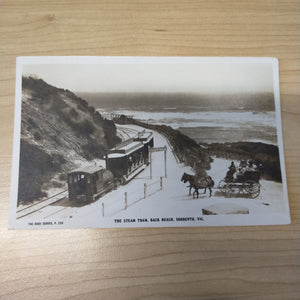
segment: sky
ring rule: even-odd
[[[95,93],[100,92],[135,93],[133,92],[146,93],[200,93],[211,94],[226,93],[273,92],[273,66],[270,62],[264,63],[261,62],[257,63],[231,62],[226,61],[220,62],[211,61],[201,62],[193,63],[142,63],[97,63],[93,64],[79,63],[47,63],[23,64],[22,75],[35,75],[50,84],[60,88],[68,89],[74,92],[90,92]]]

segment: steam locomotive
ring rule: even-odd
[[[134,137],[119,144],[114,148],[110,149],[105,157],[106,161],[106,168],[94,165],[81,168],[71,171],[68,175],[68,184],[69,200],[74,201],[88,203],[93,201],[110,191],[116,188],[121,184],[125,184],[135,177],[139,173],[146,168],[149,163],[149,148],[154,147],[154,141],[152,132],[148,132],[144,131],[140,132]]]

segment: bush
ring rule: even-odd
[[[78,118],[79,115],[77,111],[73,108],[72,107],[69,113],[70,117],[74,119]]]
[[[85,152],[83,153],[86,159],[91,160],[97,158],[104,158],[102,157],[106,154],[105,147],[97,141],[92,139],[93,140],[89,140],[87,144],[82,146],[82,150]]]
[[[64,187],[64,184],[58,181],[55,181],[55,180],[51,182],[52,187],[55,188],[59,188]]]
[[[33,136],[35,137],[33,138],[37,141],[43,140],[42,139],[42,135],[37,131],[36,131]]]
[[[38,128],[38,127],[35,121],[30,117],[29,117],[27,121],[28,121],[29,125],[33,128]]]
[[[60,155],[51,155],[47,153],[40,148],[35,145],[29,144],[27,141],[21,140],[20,151],[19,183],[18,192],[18,203],[23,202],[30,202],[46,195],[42,190],[42,186],[45,182],[49,181],[52,175],[56,172],[61,171],[61,165],[65,162],[64,158]]]
[[[60,181],[66,181],[67,179],[67,175],[65,173],[61,173],[63,174],[60,174],[58,178],[59,178]]]
[[[81,99],[80,100],[78,104],[77,103],[77,108],[82,111],[86,112],[88,108],[88,104],[85,100]]]
[[[92,116],[95,112],[95,108],[93,106],[89,106],[88,109],[89,112]]]
[[[70,122],[69,122],[74,131],[79,135],[77,136],[82,136],[87,137],[95,132],[95,126],[89,120],[85,120],[81,122],[72,122],[70,119]]]
[[[50,141],[51,140],[53,141],[57,144],[55,145],[60,145],[61,143],[60,133],[58,131],[56,135],[51,135]]]

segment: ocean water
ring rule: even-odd
[[[126,108],[114,110],[112,109],[97,109],[103,116],[109,118],[112,113],[117,114],[122,114],[132,116],[136,119],[141,120],[150,124],[156,124],[167,125],[179,130],[184,134],[192,138],[196,141],[206,143],[221,142],[219,143],[244,141],[253,142],[261,142],[277,145],[276,120],[276,116],[274,111],[248,111],[241,108],[237,110],[219,111],[204,111],[196,108],[190,112],[180,112],[177,107],[163,107],[160,112],[155,112],[147,110],[127,110]]]

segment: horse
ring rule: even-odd
[[[202,193],[206,193],[206,189],[208,188],[210,192],[210,198],[212,194],[212,189],[210,189],[214,186],[214,182],[213,179],[209,176],[202,176],[192,175],[185,173],[182,176],[181,181],[185,182],[184,183],[188,182],[190,183],[189,190],[189,195],[191,195],[191,191],[194,187],[193,198],[195,197],[195,194],[197,194],[197,198],[199,198],[199,189],[204,189],[204,192]]]

